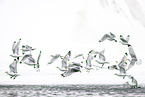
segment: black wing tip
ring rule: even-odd
[[[132,45],[128,44],[128,48],[129,47]]]
[[[129,37],[130,37],[130,35],[126,36]]]
[[[125,55],[128,55],[126,51]]]
[[[121,34],[120,37],[123,37]]]

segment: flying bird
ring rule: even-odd
[[[106,40],[113,41],[117,42],[117,40],[115,40],[115,36],[116,37],[113,33],[110,32],[109,34],[105,34],[99,41],[100,42],[102,42]]]
[[[13,58],[22,57],[20,56],[19,55],[19,48],[21,39],[21,37],[17,43],[16,42],[15,40],[12,46],[12,51],[14,53],[9,55],[13,57]]]
[[[20,75],[18,74],[17,73],[17,66],[19,59],[19,57],[18,57],[15,59],[14,60],[12,63],[12,64],[9,65],[10,71],[10,72],[5,71],[7,72],[4,73],[8,73],[6,74],[12,77],[9,77],[14,79],[18,76]]]

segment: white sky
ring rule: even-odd
[[[134,66],[128,73],[132,75],[138,80],[139,84],[145,83],[145,72],[144,59],[145,47],[142,41],[145,41],[144,34],[145,29],[141,22],[137,19],[131,14],[129,9],[124,0],[119,0],[116,2],[119,6],[114,6],[111,0],[108,5],[103,5],[100,1],[102,0],[0,0],[0,31],[1,35],[0,42],[1,40],[0,61],[0,84],[68,84],[118,84],[122,84],[126,81],[121,78],[117,77],[113,75],[117,71],[101,70],[95,71],[95,70],[88,73],[84,71],[81,73],[76,73],[67,78],[63,78],[60,76],[61,72],[54,67],[61,66],[61,60],[57,60],[54,64],[48,66],[47,63],[50,59],[49,55],[58,53],[64,55],[70,50],[72,51],[72,55],[79,54],[81,53],[86,54],[92,49],[100,51],[105,48],[105,52],[106,58],[111,64],[115,64],[116,60],[120,61],[126,51],[127,53],[128,51],[127,47],[122,45],[118,43],[110,42],[106,41],[101,44],[98,43],[98,40],[106,33],[112,32],[116,35],[118,40],[121,33],[125,38],[128,34],[131,36],[130,43],[133,47],[138,58],[142,60],[142,64]],[[22,39],[21,46],[27,44],[38,49],[32,53],[36,59],[40,50],[42,51],[42,55],[40,60],[41,70],[40,72],[36,72],[36,70],[24,64],[18,64],[18,72],[21,76],[17,77],[15,80],[10,79],[4,72],[9,70],[9,66],[12,62],[13,58],[9,56],[12,52],[12,43],[19,40],[20,37]],[[121,9],[121,10],[118,14],[117,11]],[[139,2],[142,4],[143,1]],[[144,10],[144,7],[141,8]],[[103,0],[104,2],[107,0]]]

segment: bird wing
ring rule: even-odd
[[[116,37],[114,34],[110,32],[111,37],[114,38]]]
[[[132,59],[136,59],[137,62],[137,58],[133,49],[131,45],[127,48],[129,49],[129,53]]]
[[[37,68],[39,68],[39,62],[41,55],[41,50],[40,52],[37,59]]]
[[[83,54],[80,54],[76,55],[73,59],[80,57],[82,57],[84,60],[84,58]]]
[[[62,68],[68,69],[67,68],[67,62],[69,59],[71,55],[71,51],[70,50],[62,60]]]
[[[126,72],[125,68],[124,68],[120,66],[119,65],[120,70],[119,68],[120,74],[124,73],[122,74],[126,74]]]
[[[111,35],[105,34],[99,41],[99,42],[103,42],[105,40],[112,37],[109,36]]]
[[[35,59],[33,58],[31,57],[33,56],[29,57],[28,58],[29,63],[35,63]]]
[[[15,53],[16,42],[15,40],[12,46],[12,49],[14,55]]]
[[[51,61],[47,63],[49,64],[52,64],[55,60],[59,58],[61,56],[58,54],[54,55],[56,56],[51,56],[54,57],[50,60]]]
[[[21,39],[19,39],[19,41],[17,43],[15,47],[16,51],[15,53],[18,55],[19,53],[19,48]]]
[[[21,58],[21,62],[25,61],[28,57],[33,56],[31,54],[29,55],[24,55],[22,59]]]
[[[125,39],[124,39],[123,35],[122,37],[120,37],[121,42],[126,43],[127,43],[129,42]]]
[[[130,63],[127,70],[128,70],[132,67],[133,67],[136,61],[133,59],[130,61]]]
[[[103,54],[99,54],[99,60],[104,61],[106,60],[105,56]]]

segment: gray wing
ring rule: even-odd
[[[41,50],[38,56],[37,63],[37,68],[39,68],[39,62],[41,54]]]
[[[126,74],[126,72],[125,68],[124,68],[120,66],[119,65],[120,70],[119,68],[120,74],[124,73],[122,74]]]
[[[19,53],[19,48],[21,39],[21,37],[15,47],[16,51],[15,53],[18,55]]]
[[[56,56],[51,56],[54,57],[50,60],[51,61],[47,63],[50,64],[51,64],[61,56],[58,54],[54,55]]]
[[[109,36],[111,35],[105,34],[99,41],[99,42],[103,42],[105,40],[112,37]]]
[[[137,62],[137,58],[133,49],[131,45],[127,48],[129,49],[129,53],[132,59],[136,60]]]
[[[105,61],[106,60],[104,55],[103,54],[99,54],[99,58],[101,61]]]
[[[17,73],[17,66],[18,60],[16,60],[14,59],[13,63],[9,65],[10,71],[10,72],[15,73]]]
[[[127,70],[128,70],[132,67],[133,67],[136,61],[133,59],[130,61],[130,63]]]
[[[116,37],[114,34],[110,32],[111,37],[114,38]]]
[[[15,53],[16,42],[15,40],[12,46],[12,49],[14,55]]]
[[[68,69],[67,68],[67,62],[69,59],[71,55],[71,51],[69,51],[63,59],[62,62],[62,68]]]
[[[20,62],[23,62],[29,57],[33,55],[24,55]]]
[[[33,58],[31,57],[33,56],[29,57],[28,58],[29,63],[35,63],[35,59]]]
[[[79,54],[72,59],[74,59],[80,57],[82,57],[84,60],[84,58],[83,54]]]

